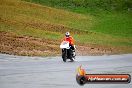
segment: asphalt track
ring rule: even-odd
[[[78,85],[76,81],[76,70],[81,64],[86,71],[88,72],[86,73],[106,73],[110,74],[111,73],[115,74],[117,73],[121,74],[123,73],[132,75],[132,54],[114,55],[93,56],[77,56],[75,62],[69,62],[69,61],[65,63],[62,61],[61,57],[57,56],[58,57],[36,57],[18,56],[8,55],[4,54],[0,54],[0,88],[132,88],[132,82],[128,84],[86,84],[83,86]]]

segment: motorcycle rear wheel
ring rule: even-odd
[[[70,49],[68,53],[69,57],[69,58],[71,61],[72,63],[74,61],[73,56],[73,51]]]

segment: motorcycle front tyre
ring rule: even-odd
[[[64,49],[62,49],[62,58],[65,63],[67,58],[66,54],[66,50]]]

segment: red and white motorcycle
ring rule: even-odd
[[[73,53],[73,50],[72,50],[70,45],[68,41],[63,41],[60,46],[60,47],[62,50],[62,58],[65,63],[67,59],[69,59],[73,62],[75,59],[75,50]],[[74,45],[74,47],[75,47],[75,46]]]

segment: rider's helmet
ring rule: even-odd
[[[65,35],[67,38],[71,35],[70,34],[69,32],[66,32]]]

